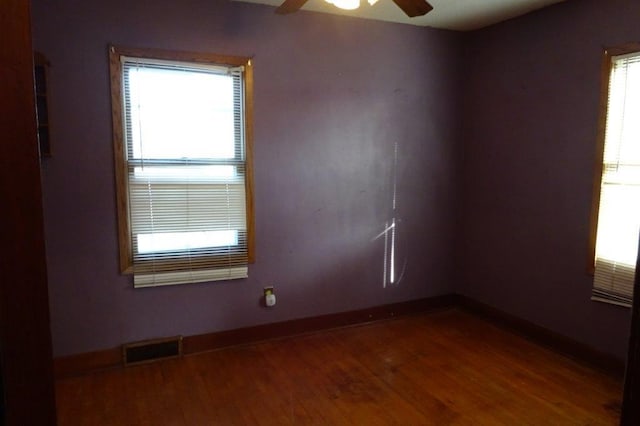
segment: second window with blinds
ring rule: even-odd
[[[594,274],[593,299],[624,306],[631,306],[640,224],[640,43],[608,49],[605,53],[603,69],[603,86],[599,143],[598,153],[601,157],[594,184],[594,203],[592,213],[591,259],[593,259]]]
[[[253,255],[253,222],[251,188],[251,61],[247,58],[142,49],[133,49],[110,47],[110,56],[114,140],[119,229],[121,271],[134,274],[134,287],[145,287],[244,278]]]

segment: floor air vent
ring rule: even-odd
[[[182,354],[182,336],[168,338],[151,340],[136,342],[123,345],[123,361],[125,366],[151,362],[158,360],[180,357]]]

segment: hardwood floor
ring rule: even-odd
[[[308,424],[415,425],[613,425],[618,423],[622,384],[617,380],[536,345],[465,312],[452,310],[405,317],[382,322],[188,356],[183,358],[59,380],[56,387],[59,426],[92,425],[304,425]]]

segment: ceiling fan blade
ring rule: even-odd
[[[404,11],[404,13],[410,17],[422,16],[431,11],[434,8],[425,0],[392,0],[398,7]]]
[[[295,12],[299,10],[308,0],[285,0],[275,11],[276,13],[281,14],[287,14]]]

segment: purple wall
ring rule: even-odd
[[[587,251],[597,128],[602,48],[640,39],[640,2],[633,0],[577,0],[568,2],[465,36],[466,63],[464,144],[463,225],[458,234],[461,263],[458,291],[508,312],[622,358],[625,357],[630,316],[628,309],[590,301],[592,277],[587,274]]]
[[[50,59],[50,111],[53,158],[43,161],[43,173],[53,341],[56,356],[109,348],[128,341],[179,334],[190,335],[403,301],[453,292],[453,273],[457,162],[458,62],[461,36],[450,32],[309,13],[277,17],[269,7],[212,0],[95,0],[33,0],[34,46]],[[255,75],[255,193],[257,260],[250,268],[249,280],[133,290],[130,277],[118,274],[115,203],[107,51],[108,44],[254,56]],[[383,288],[383,239],[373,240],[393,214],[391,207],[394,175],[397,180],[398,264],[407,264],[404,276],[398,285]],[[258,306],[263,286],[275,285],[279,304],[271,311]],[[397,170],[394,174],[394,150],[397,143]]]

